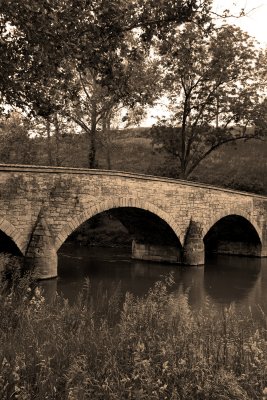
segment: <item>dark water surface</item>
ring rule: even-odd
[[[82,247],[76,244],[65,244],[59,254],[59,275],[57,279],[47,281],[42,283],[46,292],[52,296],[56,291],[63,294],[70,302],[74,302],[84,283],[85,278],[89,276],[92,290],[101,284],[102,291],[109,291],[120,282],[122,294],[129,291],[139,296],[143,295],[157,281],[167,274],[173,273],[175,283],[173,290],[179,293],[188,292],[190,305],[194,308],[198,308],[208,298],[211,303],[219,307],[228,306],[234,302],[238,307],[248,309],[262,309],[267,315],[267,259],[230,256],[215,256],[207,260],[204,267],[184,267],[176,265],[141,261],[131,259],[130,249],[120,248],[112,248]]]

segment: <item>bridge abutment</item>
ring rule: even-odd
[[[184,243],[182,263],[186,265],[190,265],[194,266],[200,265],[204,265],[205,261],[205,249],[203,240],[202,235],[202,228],[199,223],[191,220],[189,225],[185,239],[185,243]]]
[[[25,258],[25,262],[27,267],[34,271],[34,277],[39,280],[48,279],[57,277],[57,255],[56,250],[45,245],[42,250],[40,247],[36,248],[34,252],[29,252]],[[45,240],[46,242],[46,238],[41,238]]]
[[[38,217],[38,221],[31,237],[27,251],[25,257],[25,261],[26,267],[33,271],[35,279],[46,279],[53,278],[57,276],[57,253],[56,249],[54,245],[53,239],[48,227],[45,221],[42,217]]]

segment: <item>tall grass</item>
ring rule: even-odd
[[[143,298],[138,298],[128,293],[123,301],[119,289],[114,288],[113,295],[104,299],[91,297],[90,281],[86,281],[77,302],[73,305],[57,294],[53,302],[45,300],[40,290],[29,277],[20,278],[16,276],[8,290],[3,283],[0,295],[0,399],[66,399],[70,400],[97,399],[150,399],[187,400],[191,399],[228,400],[244,400],[261,399],[267,382],[266,339],[266,330],[255,323],[251,315],[239,315],[233,306],[218,314],[208,302],[202,309],[195,312],[190,309],[186,295],[175,295],[170,293],[171,277],[156,283]]]

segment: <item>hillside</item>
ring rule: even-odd
[[[229,188],[258,193],[267,195],[267,142],[252,140],[225,145],[214,152],[207,158],[202,163],[192,174],[189,178],[191,180]],[[136,128],[132,129],[113,131],[105,143],[97,142],[97,162],[98,168],[109,169],[177,178],[179,177],[177,161],[168,159],[164,153],[160,153],[153,148],[149,128]],[[45,165],[49,165],[48,143],[46,137],[18,138],[9,134],[7,143],[2,143],[0,150],[0,162],[9,163]],[[87,151],[88,147],[86,137],[81,134],[63,134],[57,139],[53,136],[51,140],[51,165],[78,167],[87,167]]]
[[[267,142],[254,141],[239,142],[235,144],[229,144],[222,147],[206,158],[192,174],[189,179],[195,181],[206,183],[218,186],[227,187],[245,191],[249,191],[267,195]],[[147,136],[145,130],[144,136],[135,135],[123,137],[115,141],[112,147],[111,156],[111,165],[112,169],[172,177],[178,178],[177,169],[175,161],[171,162],[165,159],[164,155],[154,150],[151,144],[151,139]],[[102,151],[98,153],[99,165],[100,168],[107,168],[105,153]]]

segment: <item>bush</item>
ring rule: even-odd
[[[121,307],[122,297],[119,290],[115,288],[111,296],[93,298],[88,280],[76,302],[73,306],[58,294],[53,302],[46,301],[38,287],[27,276],[14,281],[8,293],[2,289],[0,296],[0,399],[80,399],[155,399],[238,400],[261,399],[266,383],[266,331],[255,323],[251,315],[239,315],[233,306],[218,313],[208,302],[201,310],[193,311],[189,308],[187,296],[170,293],[171,277],[156,283],[146,296],[138,298],[128,293]]]

